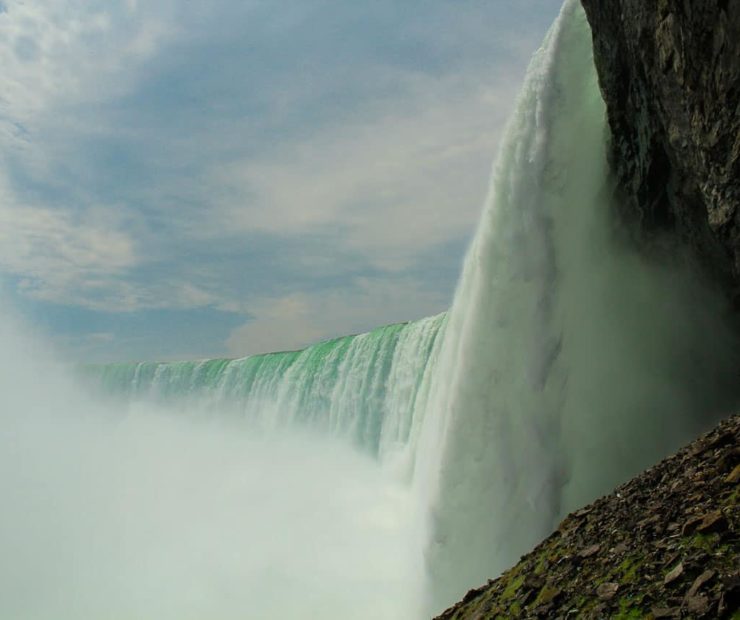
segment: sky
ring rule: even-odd
[[[449,306],[463,257],[482,207],[497,146],[528,62],[560,8],[561,0],[279,0],[145,0],[0,0],[0,295],[72,360],[93,362],[231,357],[301,347],[315,341],[439,313]]]

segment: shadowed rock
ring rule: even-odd
[[[595,61],[612,131],[611,160],[621,191],[621,202],[629,219],[640,233],[649,235],[661,231],[674,231],[689,242],[717,277],[726,281],[735,297],[740,293],[740,43],[740,2],[733,0],[581,0],[593,30]]]

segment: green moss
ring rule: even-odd
[[[719,535],[715,533],[711,534],[695,533],[688,541],[688,547],[701,549],[710,553],[714,551],[718,544],[720,539]]]
[[[617,568],[617,572],[622,582],[632,582],[636,580],[637,576],[637,571],[644,561],[644,559],[640,557],[636,557],[632,556],[625,559]]]
[[[588,612],[595,608],[599,601],[596,597],[582,596],[576,602],[575,606],[579,611],[579,615],[576,617],[583,617],[588,615]]]
[[[545,604],[549,603],[555,599],[562,591],[550,585],[544,585],[540,591],[534,603],[535,607],[541,604]]]
[[[612,617],[616,620],[639,620],[647,616],[640,606],[643,599],[642,594],[635,597],[628,596],[624,597],[619,600],[619,611]]]
[[[540,557],[534,569],[534,575],[540,575],[545,572],[548,565],[548,560],[544,552]]]
[[[736,488],[724,501],[723,504],[730,506],[734,506],[738,504],[738,496],[740,492],[740,488]]]
[[[516,595],[518,591],[524,583],[525,579],[524,575],[520,575],[515,578],[510,580],[500,597],[500,600],[505,601],[513,599]]]

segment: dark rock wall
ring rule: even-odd
[[[595,58],[612,132],[611,159],[622,193],[621,202],[628,217],[644,234],[671,229],[688,241],[716,274],[729,283],[735,296],[740,289],[740,0],[581,0],[593,31]]]

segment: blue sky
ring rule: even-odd
[[[463,254],[481,208],[496,147],[528,61],[560,7],[560,0],[369,0],[362,2],[331,0],[215,0],[204,4],[182,0],[1,0],[0,5],[0,269],[4,296],[72,359],[94,361],[232,356],[302,346],[312,341],[436,313],[449,305]]]

